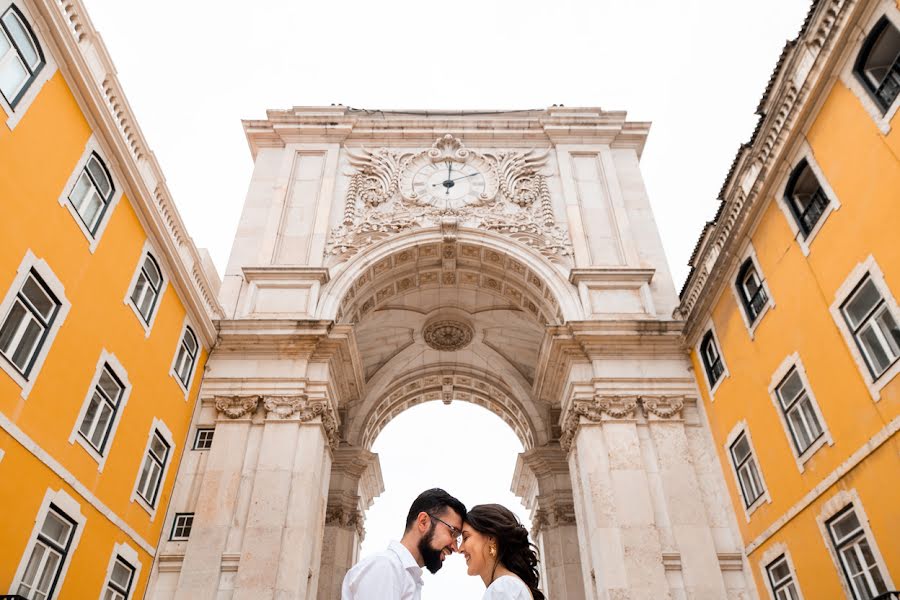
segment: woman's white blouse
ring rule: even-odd
[[[528,588],[522,580],[517,577],[510,575],[505,575],[496,579],[487,589],[482,600],[532,600],[531,594]]]

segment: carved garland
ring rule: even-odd
[[[234,396],[216,397],[215,402],[216,409],[230,419],[237,419],[253,414],[262,398],[264,407],[268,414],[274,418],[287,419],[296,415],[299,422],[310,422],[317,418],[321,420],[330,448],[335,449],[340,443],[337,419],[334,411],[326,400],[317,400],[309,401],[306,395],[284,396],[269,396],[263,397],[255,395],[252,396]]]
[[[583,418],[589,422],[602,422],[605,415],[607,419],[628,419],[634,417],[638,406],[642,407],[646,418],[651,415],[659,419],[669,419],[679,417],[684,405],[684,397],[673,395],[643,396],[605,396],[599,394],[588,400],[575,400],[574,404],[564,421],[560,438],[560,444],[563,450],[567,452],[571,449],[572,443]]]
[[[482,154],[466,148],[459,140],[448,134],[436,141],[430,149],[417,153],[401,153],[385,148],[374,151],[364,149],[358,154],[349,154],[349,163],[356,170],[351,174],[341,223],[330,232],[326,253],[346,258],[388,235],[420,227],[444,226],[449,220],[470,227],[502,233],[537,249],[553,261],[567,260],[573,253],[568,231],[556,224],[546,175],[539,172],[547,163],[549,151],[540,152],[533,150]],[[424,202],[404,186],[418,164],[443,160],[474,164],[486,173],[487,189],[477,202],[460,208],[439,207]]]

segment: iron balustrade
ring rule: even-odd
[[[820,186],[812,195],[809,202],[799,216],[801,224],[805,235],[809,235],[824,212],[829,203],[829,200]]]
[[[900,57],[897,57],[891,66],[887,74],[875,91],[875,94],[881,103],[884,110],[888,110],[900,91]]]
[[[758,317],[768,300],[767,296],[761,284],[760,286],[752,297],[748,301],[748,305],[751,315],[751,320],[754,320]]]

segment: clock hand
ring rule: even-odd
[[[458,177],[450,180],[450,181],[454,182],[462,179],[474,176],[480,175],[482,174],[478,172]]]
[[[446,185],[447,183],[451,183],[466,178],[480,175],[482,174],[477,172],[471,174],[458,177],[453,179],[449,179],[445,181],[432,184],[432,187],[436,187],[440,185]]]

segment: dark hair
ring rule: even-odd
[[[519,577],[529,588],[534,600],[544,600],[546,596],[538,589],[539,581],[539,573],[537,567],[538,559],[535,545],[530,542],[527,530],[510,510],[499,504],[484,504],[473,507],[464,519],[471,527],[480,533],[495,538],[497,546],[497,564],[502,564],[510,571]]]
[[[460,501],[442,489],[438,488],[432,488],[421,493],[413,502],[408,513],[405,526],[405,531],[409,531],[420,512],[425,512],[432,515],[436,515],[448,508],[453,510],[458,513],[461,518],[465,520],[467,513],[465,505]]]

